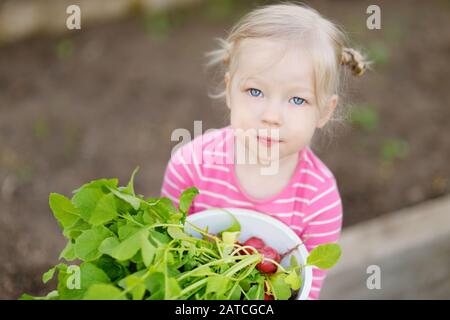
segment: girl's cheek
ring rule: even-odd
[[[288,131],[296,132],[297,135],[305,136],[309,136],[315,127],[314,116],[309,112],[303,109],[303,112],[287,112],[284,118],[286,122],[286,126],[293,129]]]
[[[238,105],[238,109],[245,113],[252,113],[257,107],[257,103],[254,101],[257,99],[252,99],[248,97],[244,96],[238,97],[240,98],[235,101]]]

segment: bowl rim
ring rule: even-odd
[[[190,223],[195,223],[195,220],[200,219],[206,216],[210,217],[213,215],[223,214],[222,211],[228,211],[238,216],[244,214],[247,216],[251,216],[274,225],[285,233],[288,237],[300,246],[296,249],[305,263],[309,254],[309,253],[299,236],[287,225],[281,221],[267,214],[250,209],[240,208],[233,208],[229,207],[221,208],[212,207],[207,209],[189,214],[187,217]],[[307,300],[311,290],[312,282],[312,266],[307,266],[302,269],[303,271],[302,287],[296,300]]]

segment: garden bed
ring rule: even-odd
[[[0,48],[0,181],[1,185],[0,218],[0,298],[17,298],[23,291],[39,295],[46,291],[40,281],[40,274],[57,261],[57,253],[65,246],[48,206],[48,195],[52,190],[69,195],[74,186],[98,177],[117,176],[124,180],[137,164],[142,168],[135,187],[140,193],[150,196],[158,196],[164,169],[176,142],[170,142],[170,133],[178,127],[193,131],[193,120],[203,120],[203,130],[228,125],[227,107],[206,97],[211,80],[202,70],[202,54],[214,46],[213,37],[223,36],[242,9],[226,5],[219,10],[211,8],[196,16],[194,10],[182,14],[160,15],[155,19],[133,17],[57,37],[37,37]],[[365,29],[365,8],[371,3],[334,2],[309,3],[326,15],[343,24],[357,44],[367,49],[375,62],[374,71],[350,83],[347,98],[354,106],[351,123],[341,127],[333,141],[312,147],[335,174],[343,200],[345,227],[433,198],[449,193],[450,136],[448,130],[450,92],[448,86],[450,71],[448,60],[450,53],[449,2],[444,0],[431,3],[402,1],[383,4],[382,30],[372,31]]]

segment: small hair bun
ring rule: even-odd
[[[357,76],[361,76],[365,71],[367,67],[367,64],[364,58],[361,53],[354,49],[350,48],[343,48],[341,58],[341,65],[345,65],[349,67],[351,70],[353,75]]]
[[[228,51],[226,52],[225,53],[223,57],[223,63],[226,65],[228,65],[230,60],[230,55]]]

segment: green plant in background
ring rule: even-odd
[[[50,130],[48,122],[46,119],[40,118],[35,121],[33,126],[34,132],[35,137],[39,139],[40,140],[45,140],[48,138]]]
[[[369,45],[369,49],[368,56],[369,60],[372,61],[375,66],[379,66],[380,67],[385,65],[389,62],[390,56],[390,51],[388,46],[384,43],[380,41],[375,41]]]
[[[18,179],[19,183],[26,183],[31,182],[34,176],[35,171],[32,165],[30,164],[21,164],[16,171],[16,178]]]
[[[389,138],[384,141],[381,147],[381,157],[382,163],[387,164],[391,164],[395,161],[399,159],[404,159],[407,155],[409,150],[409,146],[407,141],[401,139],[395,138]]]
[[[57,42],[56,47],[56,53],[57,57],[61,60],[67,60],[69,59],[73,56],[75,48],[74,44],[72,40],[67,38],[61,40]]]
[[[359,128],[366,132],[372,132],[378,127],[379,121],[379,117],[377,111],[374,106],[368,104],[366,105],[358,105],[354,106],[350,114],[350,118],[349,119],[351,124],[357,128]]]
[[[267,5],[271,3],[276,3],[276,1],[270,0],[254,0],[250,1],[228,0],[208,0],[204,2],[201,8],[204,17],[207,21],[212,22],[221,22],[229,20],[237,20],[253,8],[262,5]]]
[[[143,19],[143,23],[146,33],[153,37],[154,39],[161,40],[166,39],[173,28],[173,24],[170,17],[169,13],[163,10],[162,12],[145,15]]]
[[[408,23],[405,16],[401,17],[399,16],[394,18],[396,19],[388,23],[388,25],[384,28],[383,29],[383,35],[384,39],[385,39],[391,43],[395,44],[396,43],[405,37]]]
[[[65,139],[63,147],[64,155],[64,156],[67,160],[72,159],[75,154],[77,150],[78,143],[80,139],[80,131],[79,127],[72,125],[68,125],[70,126],[65,127],[64,132]]]
[[[235,1],[231,0],[213,0],[205,2],[205,8],[203,12],[204,17],[210,22],[223,21],[233,16],[235,9],[236,5]]]

